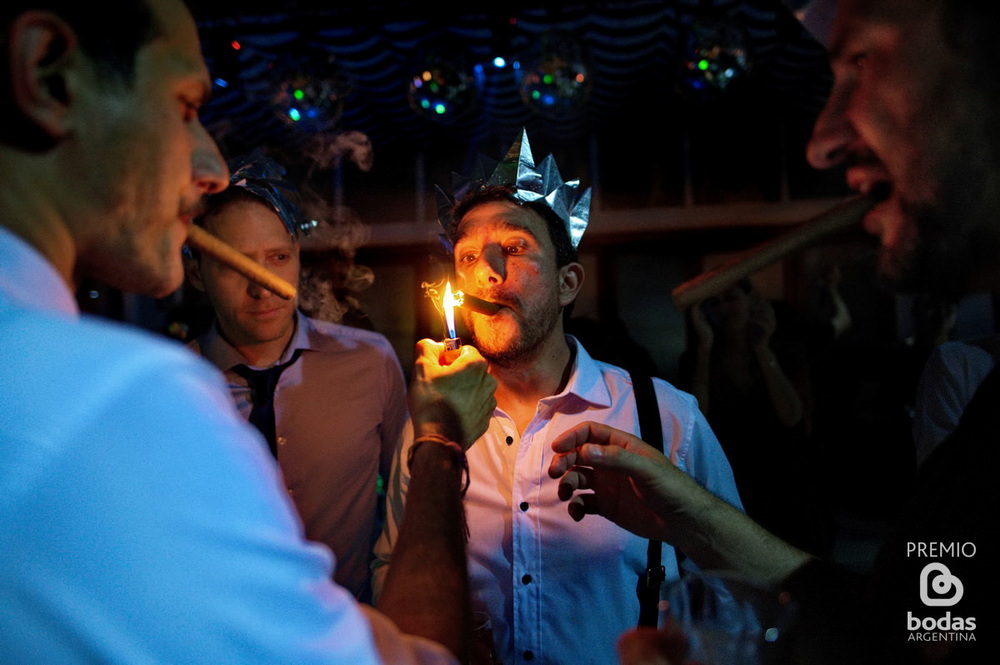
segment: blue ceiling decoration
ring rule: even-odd
[[[323,10],[313,3],[282,6],[242,3],[233,12],[207,2],[199,20],[206,56],[217,82],[213,100],[204,112],[206,124],[223,137],[235,132],[244,144],[303,142],[317,131],[360,130],[381,146],[400,139],[419,146],[439,141],[442,131],[455,140],[481,139],[485,134],[508,137],[525,124],[557,140],[571,140],[608,122],[620,122],[629,105],[646,96],[659,102],[698,103],[698,96],[684,95],[692,77],[685,74],[685,44],[707,17],[745,38],[745,57],[752,67],[739,82],[758,93],[772,95],[790,107],[809,113],[819,108],[830,85],[824,53],[778,1],[717,2],[659,2],[645,1],[567,4],[556,9],[526,4],[446,13],[410,3],[353,5]],[[291,86],[299,76],[302,108],[294,108]],[[414,76],[429,75],[424,87],[413,91]],[[550,73],[531,71],[549,65]],[[285,88],[283,103],[275,103]]]
[[[468,170],[479,154],[501,155],[525,126],[541,154],[554,153],[565,171],[594,186],[597,204],[614,207],[673,206],[691,201],[776,200],[786,195],[785,174],[792,171],[791,196],[825,195],[826,181],[817,182],[802,158],[809,129],[828,93],[831,77],[823,48],[806,31],[786,4],[797,0],[701,0],[538,3],[525,1],[460,7],[448,3],[287,1],[283,2],[193,0],[205,54],[216,83],[211,102],[203,109],[203,120],[229,157],[261,148],[288,167],[294,178],[311,181],[374,221],[427,217],[423,193],[455,172]],[[358,168],[338,169],[346,155]],[[698,26],[722,26],[715,32]]]

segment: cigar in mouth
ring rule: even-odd
[[[463,294],[461,306],[475,312],[486,315],[493,315],[500,311],[502,306],[468,294]]]
[[[235,270],[249,279],[287,300],[293,300],[296,296],[296,287],[270,270],[243,254],[197,225],[191,225],[186,242],[190,247],[207,255]]]
[[[850,198],[783,234],[758,246],[718,267],[695,277],[677,286],[672,292],[672,298],[677,308],[681,310],[723,291],[739,281],[794,252],[833,234],[859,224],[869,210],[888,196],[888,186],[874,188],[872,192]]]

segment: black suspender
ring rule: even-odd
[[[639,576],[637,590],[640,606],[639,625],[656,627],[658,620],[659,589],[665,577],[665,570],[661,560],[662,542],[650,539],[647,550],[647,565],[645,573]],[[663,451],[662,426],[652,376],[637,376],[633,373],[633,385],[639,420],[639,436],[649,445]]]

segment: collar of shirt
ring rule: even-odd
[[[600,363],[592,358],[576,338],[571,335],[566,335],[566,339],[574,355],[573,364],[566,387],[560,393],[541,399],[540,403],[549,406],[559,405],[561,410],[565,410],[574,402],[578,402],[581,408],[587,406],[602,408],[610,407],[612,403],[612,396],[605,381],[603,380]]]
[[[226,371],[237,365],[247,364],[246,359],[231,345],[227,342],[218,329],[217,323],[213,323],[209,330],[192,343],[201,354],[219,369]],[[315,341],[310,333],[311,327],[311,321],[300,311],[296,310],[296,324],[293,336],[276,365],[290,361],[296,349],[309,350],[316,350]]]
[[[13,300],[26,307],[57,312],[73,318],[79,317],[79,308],[73,294],[53,266],[32,246],[16,235],[0,226],[0,291]]]

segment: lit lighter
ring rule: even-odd
[[[443,341],[444,347],[444,351],[441,357],[442,364],[448,365],[456,359],[460,353],[462,343],[456,332],[454,312],[457,303],[450,285],[450,280],[446,285],[442,302],[448,337]]]

